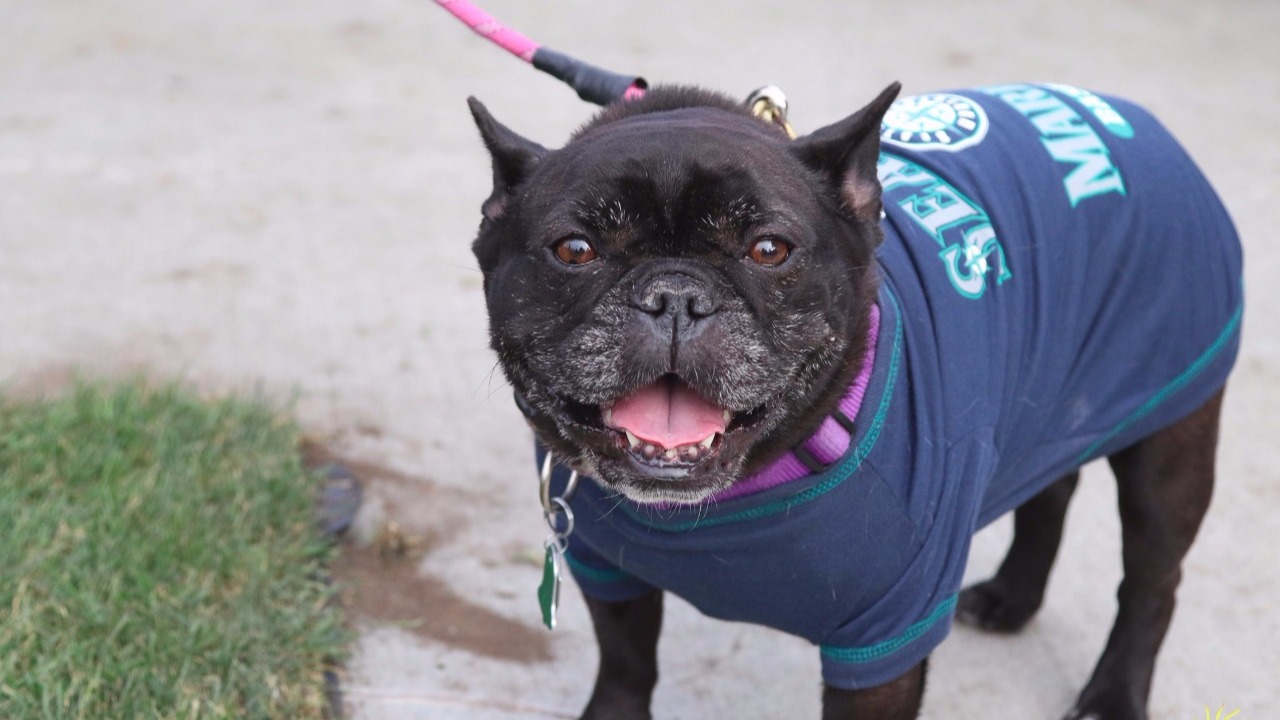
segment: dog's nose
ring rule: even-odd
[[[685,274],[671,273],[657,276],[637,289],[633,297],[633,305],[664,326],[672,322],[683,330],[689,328],[699,320],[715,314],[719,308],[718,303],[702,281]]]

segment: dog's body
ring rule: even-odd
[[[569,542],[570,565],[589,599],[602,650],[601,672],[587,717],[644,717],[657,670],[653,660],[663,589],[678,593],[710,615],[771,625],[821,644],[827,717],[915,717],[928,653],[946,636],[953,614],[989,629],[1017,630],[1038,608],[1079,465],[1108,455],[1120,481],[1127,572],[1112,640],[1071,717],[1142,718],[1156,651],[1167,627],[1180,564],[1209,499],[1220,392],[1236,353],[1241,302],[1239,245],[1225,211],[1193,164],[1154,119],[1134,105],[1063,86],[1008,86],[902,99],[889,110],[890,92],[844,122],[793,142],[716,96],[679,89],[608,109],[556,154],[520,139],[477,109],[477,119],[495,159],[495,189],[476,249],[485,273],[496,349],[542,440],[576,467],[598,476],[571,500],[577,523]],[[1019,505],[1014,547],[996,579],[959,594],[971,533]]]

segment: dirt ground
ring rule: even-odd
[[[352,718],[573,718],[589,691],[596,656],[585,610],[571,586],[555,633],[540,629],[534,597],[542,535],[528,435],[486,345],[480,278],[468,249],[490,181],[487,161],[463,103],[474,93],[505,123],[554,147],[592,111],[565,88],[479,40],[426,0],[313,0],[308,3],[0,0],[0,380],[24,392],[55,390],[76,374],[179,376],[213,392],[236,390],[292,401],[311,437],[356,467],[369,484],[353,542],[337,570],[360,632],[344,682]],[[845,116],[895,78],[911,93],[977,84],[1045,79],[1125,95],[1154,110],[1197,158],[1235,217],[1246,247],[1247,301],[1244,348],[1228,396],[1216,502],[1187,564],[1179,610],[1161,657],[1151,704],[1154,719],[1191,720],[1223,705],[1244,720],[1273,717],[1280,703],[1280,421],[1280,283],[1280,211],[1280,4],[1264,0],[1213,3],[1176,0],[772,4],[662,0],[640,4],[500,0],[485,6],[542,42],[609,68],[742,93],[769,82],[787,90],[801,132]],[[924,718],[1058,718],[1086,679],[1109,628],[1120,570],[1114,494],[1105,468],[1091,467],[1070,513],[1066,541],[1045,608],[1021,637],[997,639],[960,628],[934,655]],[[712,621],[673,601],[661,647],[663,676],[655,700],[657,718],[816,718],[819,657],[808,643],[754,627]],[[993,570],[1010,536],[1006,519],[979,534],[970,561],[975,579]],[[407,556],[379,552],[374,541],[389,519],[416,541]]]

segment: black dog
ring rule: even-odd
[[[561,462],[591,476],[571,500],[577,523],[568,545],[569,566],[587,595],[601,650],[599,675],[584,718],[648,718],[664,589],[676,592],[710,615],[771,625],[821,645],[826,718],[914,718],[919,711],[928,653],[947,635],[953,616],[997,632],[1019,630],[1039,608],[1080,464],[1105,455],[1118,479],[1125,566],[1118,617],[1098,666],[1068,718],[1144,719],[1155,657],[1170,620],[1181,566],[1211,496],[1221,391],[1237,350],[1241,298],[1239,243],[1223,208],[1193,164],[1154,119],[1135,105],[1065,86],[1017,85],[895,99],[895,84],[855,115],[796,140],[724,96],[690,88],[658,88],[643,98],[609,105],[558,151],[547,150],[500,125],[473,99],[471,109],[493,160],[495,183],[474,249],[484,275],[493,346],[540,440]],[[958,594],[972,532],[1016,507],[1014,544],[995,578]]]

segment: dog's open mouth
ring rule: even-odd
[[[706,472],[722,473],[725,453],[736,454],[750,441],[753,432],[768,416],[770,406],[766,403],[745,411],[731,411],[706,398],[675,374],[667,374],[649,384],[632,390],[609,402],[597,404],[579,402],[563,396],[557,397],[561,421],[593,434],[603,432],[612,438],[614,448],[631,467],[649,480],[664,485]]]
[[[731,412],[704,398],[674,375],[667,375],[616,400],[611,407],[602,408],[602,419],[605,425],[617,432],[619,445],[641,466],[655,470],[677,471],[687,470],[717,454],[724,434],[734,418]]]

